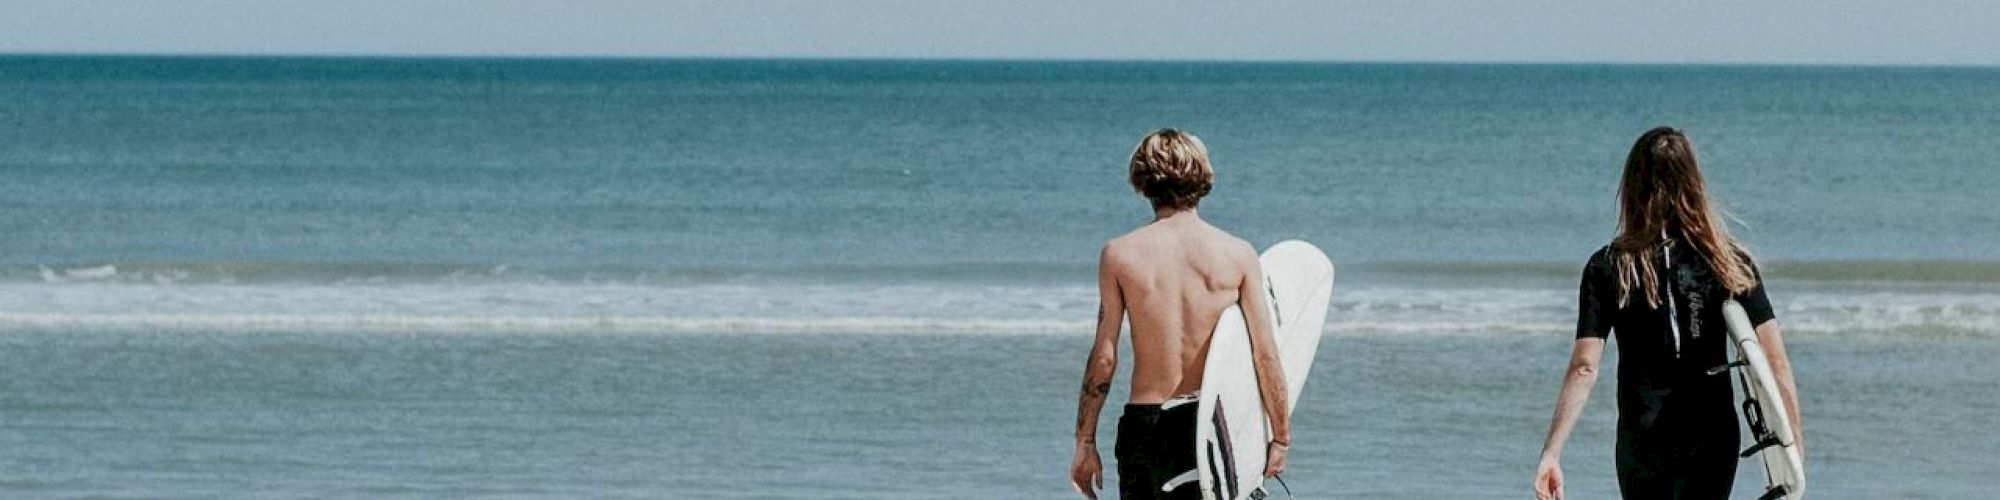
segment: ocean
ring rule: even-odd
[[[1583,260],[1612,236],[1617,178],[1632,139],[1655,124],[1682,127],[1695,142],[1711,188],[1766,272],[1802,388],[1813,498],[1964,498],[1985,495],[2000,438],[1988,430],[2000,375],[2000,253],[2000,68],[726,60],[272,58],[0,56],[0,389],[0,497],[1065,498],[1077,385],[1095,308],[1094,261],[1102,242],[1148,221],[1150,211],[1125,182],[1124,162],[1141,134],[1166,126],[1203,136],[1218,176],[1202,216],[1259,246],[1300,238],[1322,246],[1340,268],[1326,339],[1295,420],[1297,444],[1287,482],[1303,498],[1498,498],[1526,496],[1574,327],[1575,287]],[[1612,381],[1602,380],[1564,461],[1573,497],[1612,497]],[[1748,498],[1761,477],[1745,462],[1736,496]],[[1106,461],[1121,391],[1103,416]]]

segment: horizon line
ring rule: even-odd
[[[307,53],[215,52],[95,52],[73,51],[0,51],[0,58],[211,59],[329,59],[462,60],[530,61],[569,60],[691,62],[707,61],[782,62],[890,62],[1147,64],[1339,65],[1520,66],[1599,66],[1865,68],[1898,69],[1998,69],[2000,63],[1859,63],[1835,62],[1713,61],[1503,60],[1408,59],[1202,59],[1059,57],[962,57],[727,55],[645,55],[571,54],[556,53],[544,54],[360,53],[317,52]]]

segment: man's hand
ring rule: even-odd
[[[1563,478],[1559,463],[1556,459],[1544,458],[1540,463],[1534,482],[1534,488],[1538,500],[1560,500],[1564,498],[1564,489]]]
[[[1267,444],[1266,467],[1264,473],[1264,477],[1273,477],[1282,473],[1285,469],[1287,460],[1288,448],[1274,441]]]
[[[1073,488],[1087,499],[1095,500],[1097,497],[1096,490],[1103,487],[1102,465],[1097,451],[1093,443],[1078,443],[1076,453],[1070,473]]]

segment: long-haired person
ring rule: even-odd
[[[1738,462],[1739,430],[1730,377],[1708,371],[1728,362],[1728,333],[1720,310],[1724,300],[1735,299],[1745,308],[1764,348],[1793,422],[1798,422],[1799,407],[1789,362],[1759,271],[1744,246],[1732,238],[1709,198],[1690,140],[1678,130],[1661,126],[1641,134],[1628,155],[1619,190],[1619,223],[1616,238],[1589,258],[1579,286],[1579,316],[1576,338],[1533,483],[1538,499],[1563,498],[1564,483],[1559,457],[1595,383],[1606,338],[1615,333],[1619,338],[1616,465],[1620,489],[1626,499],[1723,499],[1729,496]],[[1794,436],[1802,450],[1803,436]]]

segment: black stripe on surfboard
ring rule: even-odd
[[[1223,485],[1220,479],[1221,475],[1219,469],[1221,459],[1216,454],[1216,442],[1209,442],[1207,448],[1209,458],[1210,470],[1210,477],[1218,479],[1210,486],[1216,499],[1227,499],[1223,491]]]
[[[1224,481],[1218,481],[1218,487],[1226,483],[1228,495],[1219,497],[1223,499],[1233,499],[1239,491],[1235,470],[1237,465],[1234,461],[1235,456],[1224,409],[1221,401],[1218,399],[1212,419],[1223,460],[1221,462]]]

